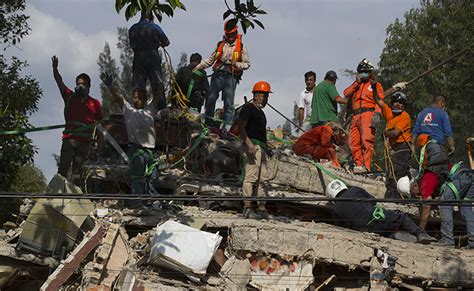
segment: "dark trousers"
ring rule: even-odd
[[[157,51],[135,51],[134,54],[132,73],[132,89],[139,88],[146,89],[146,83],[149,79],[153,94],[154,98],[159,98],[158,111],[166,107],[166,99],[164,93],[162,74],[161,58]]]
[[[148,177],[145,173],[147,165],[150,165],[153,161],[154,157],[151,149],[147,149],[143,148],[138,145],[134,144],[129,144],[128,153],[129,160],[130,178],[131,190],[132,194],[157,194],[154,185],[155,180],[158,174],[156,168],[153,171]],[[144,205],[142,200],[130,200],[127,206],[134,207],[138,207]]]
[[[367,231],[379,234],[383,236],[390,237],[394,232],[399,231],[403,231],[407,232],[416,236],[422,231],[413,221],[408,215],[399,211],[395,211],[389,210],[384,209],[385,219],[371,223],[368,227]]]
[[[393,174],[391,168],[387,169],[387,173],[386,188],[385,198],[401,198],[401,197],[397,189],[397,181],[402,177],[408,175],[409,169],[409,163],[412,155],[410,147],[407,143],[401,143],[395,144],[391,146],[393,152],[390,156],[393,166]]]
[[[82,172],[82,166],[87,159],[90,146],[90,142],[83,142],[73,139],[63,139],[61,149],[59,166],[58,173],[67,179],[68,172],[72,163],[72,174],[81,176]]]

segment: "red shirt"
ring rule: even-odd
[[[334,134],[333,129],[329,126],[319,126],[312,129],[301,136],[296,142],[293,147],[293,151],[298,155],[305,154],[308,148],[313,148],[316,146],[331,148],[334,148],[333,139]]]
[[[66,87],[65,91],[61,93],[65,104],[65,110],[66,130],[71,129],[80,128],[82,125],[72,124],[67,123],[74,122],[79,122],[86,125],[94,123],[102,119],[101,105],[99,101],[89,96],[82,100],[82,98],[73,95],[73,91]],[[86,142],[92,141],[90,140],[92,139],[84,137],[76,136],[71,133],[63,133],[63,139],[75,139],[79,141]],[[91,134],[93,131],[92,127],[90,130],[84,131],[80,132],[86,134]]]

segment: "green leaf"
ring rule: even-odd
[[[173,9],[170,5],[166,4],[158,4],[157,6],[160,11],[171,17],[174,15],[174,11]]]
[[[249,12],[253,12],[258,9],[256,8],[258,7],[255,7],[253,0],[247,0],[247,5]]]
[[[254,11],[255,14],[268,14],[263,10],[259,10],[261,9]]]
[[[247,19],[246,18],[243,22],[243,24],[246,28],[250,27],[254,28],[255,27],[253,23],[249,20]]]
[[[129,1],[125,0],[116,0],[115,5],[116,12],[119,13],[120,11]]]
[[[240,0],[236,0],[234,1],[235,7],[235,8],[237,11],[240,6]]]
[[[157,0],[149,0],[147,7],[146,6],[146,11],[147,15],[151,14],[154,9],[154,8],[157,4]]]
[[[226,10],[228,11],[224,12],[223,16],[223,20],[224,20],[233,13],[231,10]]]
[[[162,16],[161,11],[160,11],[157,9],[156,8],[153,12],[158,21],[161,22],[162,20]]]
[[[254,22],[263,29],[265,29],[265,28],[263,24],[263,23],[256,19],[253,19]]]

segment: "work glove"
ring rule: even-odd
[[[370,128],[371,128],[375,129],[379,123],[381,119],[381,114],[379,112],[375,112],[373,115],[371,122]]]
[[[407,86],[407,82],[400,82],[392,86],[393,88],[394,89],[398,91],[402,91],[406,89]]]
[[[455,151],[454,140],[452,136],[451,136],[447,138],[447,144],[448,152],[448,156],[449,156],[453,155]]]
[[[100,77],[103,83],[109,88],[111,88],[113,84],[113,77],[109,74],[105,72],[101,74]]]

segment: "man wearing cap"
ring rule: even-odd
[[[181,89],[188,99],[189,101],[188,106],[196,109],[199,113],[201,110],[201,108],[208,93],[209,89],[209,83],[207,79],[206,72],[203,70],[193,71],[196,66],[201,62],[202,56],[198,53],[193,53],[190,57],[190,62],[188,66],[185,66],[179,69],[176,75],[176,80]]]
[[[382,114],[386,121],[386,128],[384,135],[388,140],[390,144],[390,155],[391,167],[387,171],[386,189],[385,198],[400,198],[396,185],[399,178],[408,175],[410,157],[412,156],[411,131],[411,119],[409,115],[405,110],[405,106],[407,99],[405,95],[401,92],[395,92],[391,97],[391,102],[390,107],[382,100],[378,96],[377,92],[373,87],[374,99],[382,111]],[[372,80],[372,84],[376,83]]]
[[[212,66],[214,72],[211,79],[209,93],[207,97],[205,106],[206,124],[210,125],[214,124],[213,119],[215,109],[215,105],[221,91],[224,104],[224,114],[223,118],[227,128],[229,128],[233,118],[234,108],[233,109],[235,92],[237,84],[241,78],[242,72],[250,67],[250,63],[247,49],[242,42],[242,38],[237,29],[236,20],[233,19],[228,21],[224,25],[224,30],[225,34],[222,41],[218,42],[216,48],[210,56],[195,67],[194,72],[208,68]]]
[[[271,89],[269,83],[264,81],[258,81],[253,87],[253,100],[243,106],[240,112],[238,122],[239,132],[244,146],[245,162],[244,172],[245,174],[242,186],[242,194],[247,197],[253,196],[254,188],[258,197],[267,196],[267,184],[269,180],[267,166],[268,155],[270,152],[267,147],[266,128],[266,116],[262,109],[266,106]],[[245,218],[262,219],[268,219],[268,214],[266,210],[264,201],[259,201],[256,213],[251,207],[251,201],[244,201],[244,209],[243,214]]]
[[[337,121],[337,103],[343,104],[347,104],[347,99],[340,96],[336,89],[335,84],[338,78],[336,72],[331,70],[327,72],[325,76],[323,81],[316,86],[313,91],[312,106],[311,121],[312,127],[317,127],[325,124],[331,121]]]

